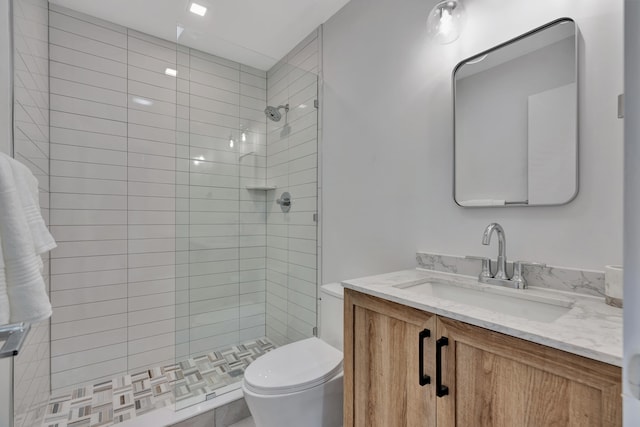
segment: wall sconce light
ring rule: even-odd
[[[232,148],[234,147],[234,142],[235,142],[232,133],[229,138],[229,147]]]
[[[429,35],[437,42],[443,44],[447,44],[453,42],[460,36],[466,20],[466,16],[464,8],[460,0],[445,0],[436,4],[429,14],[427,22],[428,30]]]

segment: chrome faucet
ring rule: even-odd
[[[486,228],[483,235],[482,244],[485,245],[489,245],[493,232],[495,231],[498,237],[498,246],[497,269],[495,276],[494,274],[494,279],[509,280],[506,271],[506,239],[504,230],[500,224],[496,223],[491,223]]]
[[[489,245],[494,230],[498,236],[498,247],[497,270],[494,276],[491,271],[491,262],[490,258],[469,256],[467,258],[481,261],[482,268],[477,280],[482,283],[511,287],[517,289],[523,289],[527,288],[527,282],[525,278],[524,266],[545,268],[546,264],[528,262],[524,261],[517,261],[513,263],[513,275],[510,279],[506,271],[507,260],[506,257],[506,238],[504,230],[500,224],[496,223],[491,223],[486,228],[483,234],[482,245]]]

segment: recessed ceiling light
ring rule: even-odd
[[[175,77],[177,76],[177,70],[171,68],[167,68],[166,67],[165,74],[170,76]]]
[[[201,5],[194,2],[192,2],[189,11],[200,16],[204,16],[206,13],[207,9],[206,7]]]

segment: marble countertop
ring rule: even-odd
[[[583,295],[571,292],[532,287],[522,290],[515,290],[489,285],[479,284],[474,277],[422,269],[414,269],[343,281],[342,285],[347,288],[449,318],[579,355],[618,366],[622,366],[623,354],[623,345],[622,328],[623,322],[622,309],[612,307],[605,304],[602,297]],[[500,294],[522,293],[534,300],[547,298],[563,300],[571,304],[569,311],[550,322],[535,321],[441,298],[412,291],[410,285],[421,283],[430,279],[466,287],[472,287]],[[403,289],[394,286],[410,286]]]

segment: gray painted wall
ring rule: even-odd
[[[603,270],[605,265],[622,262],[622,123],[617,117],[617,96],[623,89],[622,1],[598,2],[594,0],[576,2],[479,0],[466,2],[468,22],[459,40],[448,45],[436,45],[427,38],[426,15],[436,1],[404,0],[353,0],[324,25],[324,89],[322,173],[323,179],[323,282],[327,282],[415,267],[415,250],[460,255],[496,256],[497,248],[481,246],[482,231],[492,220],[501,223],[506,230],[509,258],[545,262],[552,265]],[[580,193],[568,206],[543,208],[502,208],[464,209],[455,205],[452,196],[453,165],[451,70],[461,60],[565,15],[574,18],[579,28]]]

